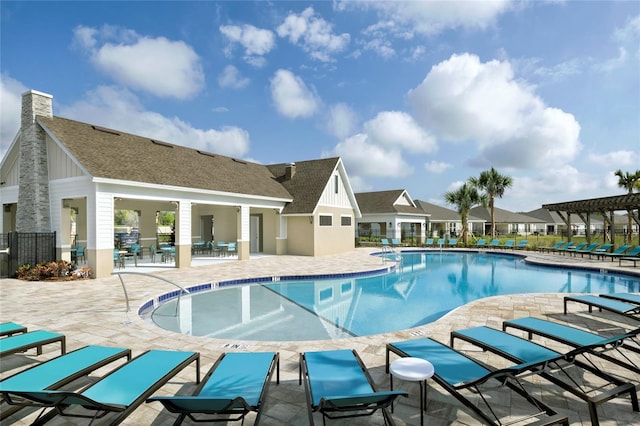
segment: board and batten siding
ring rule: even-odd
[[[340,173],[336,170],[332,175],[324,189],[317,206],[325,206],[352,209],[354,207],[351,203],[347,189]],[[338,181],[338,189],[336,193],[336,176]]]
[[[47,135],[47,145],[49,169],[49,179],[50,181],[58,179],[62,179],[72,177],[85,176],[84,172],[77,164],[62,148]]]

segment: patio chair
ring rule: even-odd
[[[114,249],[113,251],[114,269],[116,266],[120,269],[125,267],[124,258],[125,257],[120,255],[120,251],[118,249]]]
[[[309,424],[314,425],[313,413],[318,412],[322,414],[324,422],[327,418],[332,419],[358,417],[372,415],[381,409],[386,422],[393,424],[393,420],[387,410],[398,396],[408,396],[407,392],[399,390],[393,391],[376,391],[373,380],[359,356],[355,350],[343,349],[300,353],[299,384],[304,379]]]
[[[611,252],[607,252],[599,253],[596,254],[598,258],[599,259],[610,258],[612,261],[617,258],[620,257],[624,256],[626,251],[630,249],[633,246],[629,245],[623,245]]]
[[[577,295],[573,296],[564,296],[564,314],[567,315],[567,302],[574,302],[588,305],[587,306],[590,314],[595,306],[600,311],[605,310],[631,318],[640,320],[640,305],[625,302],[608,298],[591,295]]]
[[[53,407],[48,411],[44,412],[34,421],[33,425],[43,425],[57,415],[78,418],[90,417],[94,420],[112,414],[113,418],[108,420],[110,425],[116,425],[120,423],[151,395],[192,362],[196,361],[196,382],[199,383],[200,360],[199,353],[161,350],[149,350],[121,366],[82,390],[77,392],[62,390],[26,390],[7,392],[11,398],[22,398],[45,407]],[[80,406],[85,410],[79,411]],[[94,413],[88,415],[87,411]]]
[[[589,253],[588,252],[589,256],[590,259],[592,255],[596,255],[596,256],[602,253],[607,253],[614,245],[615,244],[607,243]]]
[[[27,333],[27,327],[21,325],[14,322],[5,322],[0,324],[0,337],[11,336],[17,334]]]
[[[599,294],[600,297],[613,299],[640,305],[640,294],[628,293],[611,293],[609,294]]]
[[[576,356],[585,354],[585,349],[579,348],[564,354],[552,350],[533,342],[499,330],[484,326],[480,326],[463,330],[451,331],[451,347],[456,338],[467,342],[514,362],[521,364],[527,364],[533,372],[586,402],[588,407],[592,425],[600,425],[596,406],[622,395],[629,394],[633,412],[640,412],[640,407],[634,384],[609,374],[599,369],[591,363],[580,361]],[[585,390],[586,383],[578,385],[565,367],[579,368],[584,381],[587,371],[599,378],[597,389]],[[614,388],[607,390],[603,390],[610,386]]]
[[[538,251],[542,251],[541,252],[554,250],[561,247],[565,243],[561,241],[558,242],[557,242],[552,246],[541,246],[537,248]]]
[[[259,423],[268,387],[274,372],[276,372],[276,383],[279,383],[279,354],[275,352],[235,352],[222,354],[205,376],[193,395],[157,396],[147,399],[147,403],[156,401],[161,402],[169,412],[180,414],[174,425],[179,425],[187,416],[195,422],[220,421],[244,421],[244,417],[250,412],[256,412],[255,425]],[[236,416],[232,418],[220,418],[227,415]]]
[[[508,239],[502,244],[495,247],[502,249],[513,248],[515,243],[515,240],[513,239]]]
[[[487,246],[486,239],[479,239],[474,245],[475,247],[479,247],[481,248]]]
[[[584,243],[578,243],[578,244],[563,248],[557,249],[554,252],[562,254],[567,253],[571,253],[576,251],[581,250],[587,246],[587,242],[582,242]]]
[[[235,242],[229,242],[227,246],[226,254],[230,256],[233,255],[237,255],[237,243]]]
[[[437,246],[441,248],[446,245],[446,239],[444,238],[439,238],[436,243],[436,247]]]
[[[575,254],[573,255],[577,256],[577,254],[581,254],[581,257],[584,257],[584,254],[588,254],[595,250],[596,248],[600,246],[600,243],[593,243],[581,249],[569,250],[569,252]]]
[[[0,420],[7,418],[24,407],[33,405],[32,401],[12,398],[12,392],[37,390],[58,389],[96,370],[122,358],[132,359],[130,349],[99,346],[87,346],[30,367],[0,381],[0,393],[2,400],[12,407],[4,407],[0,414]]]
[[[59,342],[61,346],[61,352],[63,355],[66,351],[66,340],[65,335],[44,330],[36,330],[0,339],[0,358],[9,355],[24,352],[30,349],[36,348],[38,355],[41,355],[43,346]]]
[[[492,370],[458,351],[429,337],[408,340],[386,344],[386,372],[389,373],[391,351],[401,357],[414,357],[428,360],[434,367],[434,374],[432,379],[471,411],[483,424],[498,425],[503,424],[492,402],[492,398],[485,397],[484,387],[492,387],[497,382],[519,395],[529,404],[525,407],[531,406],[533,413],[526,413],[526,417],[539,417],[539,424],[569,424],[568,418],[559,414],[553,409],[527,392],[519,380],[518,376],[523,373],[527,373],[529,369],[516,366],[498,370]],[[482,399],[476,399],[479,394]],[[518,405],[524,407],[524,403]]]
[[[85,251],[85,247],[83,246],[77,246],[75,247],[76,251],[76,262],[79,263],[81,259],[83,263],[86,262]]]
[[[388,239],[386,238],[381,238],[381,244],[383,247],[387,246],[391,246],[391,244],[390,244]]]
[[[622,261],[629,261],[633,262],[635,268],[636,262],[640,262],[640,246],[637,246],[620,256],[618,256],[619,264],[620,267],[622,265]]]
[[[495,248],[500,246],[500,240],[498,239],[494,239],[486,246],[490,248]]]
[[[425,247],[430,247],[434,245],[434,239],[432,238],[427,238],[425,243],[424,244]]]
[[[574,242],[566,242],[568,243],[561,244],[560,247],[559,247],[552,249],[546,251],[549,253],[551,253],[562,252],[576,245],[575,244]]]
[[[449,247],[453,247],[457,245],[458,240],[456,238],[452,238],[447,241],[447,246]]]
[[[524,317],[503,322],[503,331],[512,328],[526,332],[529,340],[535,335],[550,339],[575,348],[581,348],[593,355],[640,374],[640,366],[634,363],[622,349],[640,354],[640,347],[636,345],[629,345],[626,341],[632,341],[637,338],[640,332],[640,328],[624,334],[608,337],[552,321],[530,317]],[[619,353],[622,358],[617,358],[609,354],[612,350]]]
[[[514,246],[514,249],[523,250],[528,248],[528,240],[521,240],[518,244]]]

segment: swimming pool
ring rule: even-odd
[[[203,291],[187,296],[169,298],[152,312],[150,317],[154,323],[165,329],[186,334],[225,339],[279,341],[321,340],[370,335],[411,328],[432,322],[454,309],[474,300],[490,296],[529,293],[607,293],[640,291],[640,277],[576,269],[532,265],[518,256],[469,252],[420,252],[403,252],[400,266],[392,272],[383,274],[350,276],[327,279],[306,279],[290,281],[286,279],[257,281],[247,284],[231,285],[211,291]]]

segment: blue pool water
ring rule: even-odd
[[[460,252],[413,252],[402,254],[402,266],[393,272],[379,275],[328,279],[269,282],[232,286],[173,299],[158,306],[151,317],[158,326],[170,330],[193,335],[227,339],[278,341],[322,340],[375,334],[411,328],[432,322],[454,309],[476,299],[498,295],[530,293],[607,293],[640,291],[640,277],[575,269],[538,266],[526,263],[518,256]]]

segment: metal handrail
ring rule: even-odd
[[[183,292],[187,294],[191,294],[188,290],[177,284],[165,278],[155,275],[149,273],[141,272],[133,272],[120,271],[116,272],[113,272],[112,275],[118,275],[122,286],[125,297],[126,305],[126,313],[129,313],[130,309],[129,299],[125,284],[121,274],[137,275],[146,276],[146,277],[155,278],[168,283],[182,290],[178,296],[178,300],[176,304],[176,308],[175,315],[178,316],[178,311],[180,304],[180,298]]]

